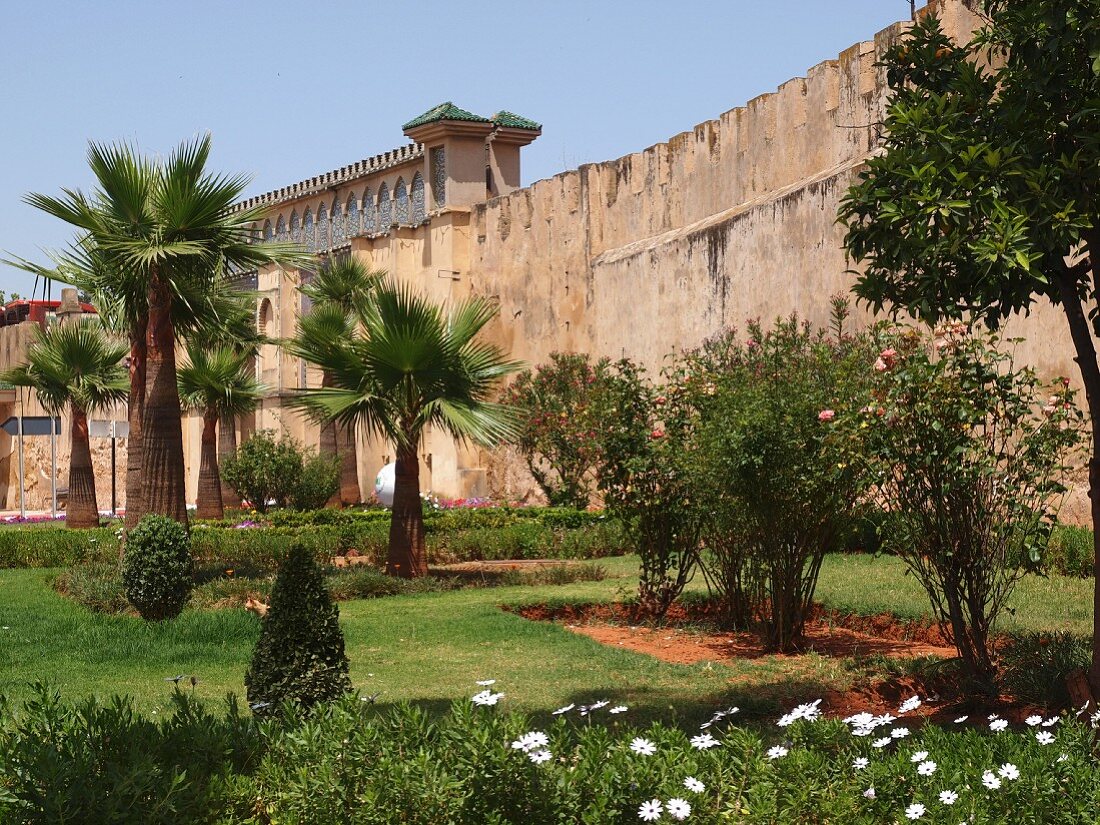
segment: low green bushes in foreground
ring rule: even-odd
[[[739,727],[736,709],[724,709],[696,728],[634,727],[630,708],[594,700],[537,721],[507,711],[507,685],[471,686],[472,697],[435,716],[407,705],[381,708],[352,695],[307,717],[286,706],[279,717],[263,723],[242,714],[233,701],[215,713],[178,691],[171,712],[156,721],[141,717],[125,699],[69,705],[43,687],[21,707],[0,706],[0,821],[15,823],[94,821],[98,823],[202,822],[224,823],[459,823],[472,825],[665,822],[836,823],[959,822],[1070,825],[1096,822],[1100,814],[1100,785],[1095,780],[1091,725],[1069,719],[1031,719],[1019,726],[983,717],[942,728],[925,722],[916,702],[840,721],[821,720],[814,701],[792,709],[773,726]]]

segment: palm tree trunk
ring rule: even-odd
[[[335,459],[339,457],[337,433],[337,426],[335,422],[331,421],[321,425],[318,453],[322,456]],[[339,507],[341,503],[342,483],[340,488],[326,503],[326,507]],[[333,387],[333,379],[330,372],[324,371],[322,378],[322,387]]]
[[[237,448],[236,433],[236,425],[235,416],[226,415],[222,417],[218,431],[218,443],[219,479],[220,477],[220,462],[235,453]],[[222,480],[221,485],[221,494],[224,505],[235,507],[240,505],[241,498],[234,489]]]
[[[142,502],[146,512],[167,516],[183,524],[187,524],[181,411],[176,376],[174,326],[171,317],[172,298],[168,283],[158,270],[151,277],[148,291],[149,317],[147,336],[147,389],[142,428]]]
[[[72,421],[69,478],[69,490],[66,523],[69,528],[90,528],[99,526],[99,518],[95,487],[95,481],[91,458],[87,416],[85,412],[74,404],[70,406]]]
[[[344,506],[350,506],[358,504],[362,501],[358,477],[357,460],[357,448],[354,428],[342,423],[337,425],[337,444],[340,461],[340,500]]]
[[[394,499],[389,539],[386,573],[391,576],[412,577],[424,576],[428,572],[426,554],[422,506],[419,488],[419,471],[417,446],[398,448],[395,472]]]
[[[127,459],[125,515],[125,528],[133,527],[144,514],[141,486],[142,444],[142,425],[145,405],[147,348],[146,343],[148,316],[144,315],[134,325],[129,332],[130,348],[128,417],[129,431],[127,442]]]
[[[222,519],[224,515],[221,481],[217,457],[217,436],[218,412],[211,407],[204,412],[201,442],[200,466],[197,487],[196,514],[199,519]]]

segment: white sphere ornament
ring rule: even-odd
[[[383,507],[391,508],[393,504],[395,487],[395,473],[396,465],[394,461],[383,466],[377,474],[374,488],[376,497]]]

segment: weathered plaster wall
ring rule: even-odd
[[[539,364],[554,350],[588,351],[595,356],[630,356],[656,371],[669,353],[694,346],[723,328],[756,316],[765,320],[795,312],[821,325],[828,320],[829,296],[848,291],[853,279],[842,247],[843,229],[834,221],[839,203],[877,143],[874,124],[882,121],[887,92],[884,70],[875,65],[883,51],[905,31],[908,23],[896,24],[778,88],[668,141],[620,159],[582,167],[473,207],[470,276],[477,290],[500,297],[501,319],[496,332],[517,357]],[[1064,322],[1052,307],[1041,306],[1029,317],[1009,324],[1010,333],[1027,337],[1017,354],[1047,375],[1076,375]],[[930,4],[956,38],[966,39],[978,23],[968,0],[937,0]],[[502,472],[498,495],[521,496],[527,492],[521,474]]]

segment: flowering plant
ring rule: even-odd
[[[865,405],[835,425],[860,434],[874,499],[890,513],[880,529],[881,546],[902,558],[927,592],[935,616],[948,627],[971,687],[994,690],[989,632],[1019,577],[1040,563],[1065,487],[1066,461],[1079,441],[1082,418],[1068,381],[1059,379],[1051,389],[1043,386],[1032,369],[1018,369],[997,335],[972,333],[959,322],[937,329],[931,338],[913,330],[897,332],[894,346],[882,352],[868,373],[875,379]]]
[[[608,359],[601,359],[593,364],[587,354],[552,353],[548,363],[521,374],[507,389],[504,401],[523,411],[523,423],[516,445],[526,460],[530,471],[551,506],[566,506],[584,509],[588,504],[590,487],[601,458],[598,430],[603,426],[608,408],[606,403],[611,371]]]

